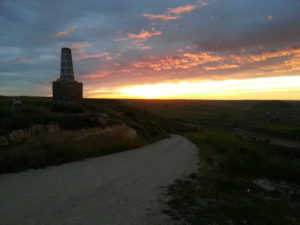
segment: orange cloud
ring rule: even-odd
[[[190,12],[198,8],[197,7],[196,5],[185,5],[187,6],[182,6],[175,8],[169,8],[167,11],[167,13],[174,14],[180,14],[178,15],[185,13]]]
[[[267,69],[271,70],[272,72],[279,73],[286,73],[300,71],[300,49],[296,49],[288,51],[291,53],[290,57],[279,64],[269,66]]]
[[[181,17],[178,15],[172,15],[156,14],[143,14],[143,16],[149,19],[153,20],[157,19],[162,20],[175,20]]]
[[[180,69],[185,70],[189,70],[208,63],[213,63],[216,65],[203,66],[198,69],[207,71],[218,70],[234,69],[239,68],[243,65],[266,61],[270,59],[282,58],[282,61],[277,63],[279,67],[275,70],[279,71],[279,68],[287,68],[291,71],[295,71],[300,69],[300,49],[288,49],[275,52],[268,52],[246,55],[231,54],[225,55],[217,55],[212,52],[200,52],[196,53],[184,52],[179,51],[178,55],[172,57],[168,56],[164,57],[148,57],[144,59],[146,60],[134,63],[131,66],[136,69],[149,69],[154,71],[173,70]]]
[[[146,40],[150,38],[155,36],[159,36],[163,34],[161,33],[163,32],[157,31],[150,32],[143,29],[139,32],[141,33],[136,34],[130,33],[127,34],[127,37],[121,38],[116,39],[116,41],[125,41],[131,39],[140,39],[145,41]]]
[[[74,31],[78,29],[79,28],[75,26],[71,26],[73,27],[70,27],[63,31],[58,32],[53,35],[54,38],[56,38],[69,35],[72,31]]]
[[[289,75],[297,75],[296,71],[300,73],[300,49],[287,49],[274,52],[266,52],[246,55],[243,51],[243,55],[235,54],[227,54],[217,55],[217,53],[204,51],[200,52],[190,52],[176,51],[175,56],[170,56],[160,57],[152,56],[144,57],[144,60],[134,62],[126,65],[124,64],[112,64],[102,70],[95,73],[84,76],[81,78],[88,79],[100,79],[112,75],[120,76],[122,81],[122,76],[129,73],[133,78],[142,75],[145,77],[142,81],[133,81],[136,82],[155,82],[170,81],[178,79],[178,76],[183,77],[188,74],[187,79],[192,73],[194,77],[198,74],[203,79],[207,78],[219,80],[225,79],[221,72],[226,71],[226,79],[241,79],[257,76],[262,77]],[[251,75],[248,71],[248,65],[254,64],[260,62],[266,62],[258,65],[260,66],[255,65],[255,70],[251,65]],[[271,59],[270,63],[267,62],[270,58]],[[108,80],[113,78],[104,78]]]
[[[106,53],[96,54],[82,54],[76,57],[78,59],[92,59],[104,57],[109,55],[109,54],[105,52]],[[108,58],[107,56],[106,58]]]
[[[178,56],[174,57],[168,57],[170,56],[159,58],[153,57],[149,57],[147,61],[143,62],[138,62],[131,65],[135,68],[144,69],[149,68],[155,71],[169,70],[178,69],[189,69],[205,63],[221,61],[223,59],[222,58],[218,56],[214,56],[211,52],[200,52],[202,53],[195,54],[191,53],[187,53],[179,54]]]
[[[151,20],[162,20],[166,21],[171,20],[175,20],[181,18],[181,14],[187,13],[195,10],[195,9],[204,7],[208,6],[208,3],[201,1],[200,0],[198,5],[189,5],[181,6],[174,8],[168,8],[165,13],[166,14],[149,14],[147,13],[143,14],[143,17],[145,17]]]
[[[238,65],[234,65],[227,64],[223,65],[220,65],[212,67],[203,67],[203,69],[207,71],[218,70],[233,69],[240,68],[240,66]]]
[[[103,71],[96,72],[91,74],[85,75],[78,75],[83,79],[97,79],[105,77],[111,75],[114,71],[107,70],[103,70]]]
[[[265,52],[257,54],[246,55],[240,56],[242,55],[228,55],[227,57],[231,58],[235,60],[235,62],[242,64],[246,64],[250,63],[259,62],[265,61],[269,59],[276,58],[292,56],[300,56],[300,49],[296,48],[297,49],[287,49],[275,52]]]

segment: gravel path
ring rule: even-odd
[[[161,205],[158,200],[162,197],[165,187],[181,176],[195,171],[197,163],[197,147],[182,136],[172,135],[172,137],[139,149],[62,165],[49,167],[45,169],[31,170],[17,174],[5,174],[0,176],[0,225],[7,225],[118,225],[163,225],[172,224],[167,216],[160,213]]]

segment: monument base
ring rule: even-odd
[[[52,86],[53,94],[53,103],[57,105],[77,105],[81,103],[83,92],[83,84],[80,82],[70,80],[66,80],[58,79],[57,80],[53,82]]]

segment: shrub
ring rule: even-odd
[[[292,158],[287,154],[283,155],[273,149],[272,146],[267,147],[263,147],[245,142],[235,138],[235,137],[225,134],[219,133],[209,132],[207,133],[195,133],[188,136],[191,140],[199,145],[208,145],[211,152],[205,153],[210,157],[216,153],[213,159],[215,160],[220,168],[221,169],[229,172],[235,174],[250,176],[256,176],[274,179],[278,179],[300,183],[298,178],[300,175],[300,160],[296,158]]]

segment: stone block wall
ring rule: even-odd
[[[52,86],[53,92],[53,98],[54,104],[63,105],[67,105],[78,104],[82,100],[83,90],[83,84],[80,82],[69,80],[65,80],[59,79],[55,81],[54,81]]]

